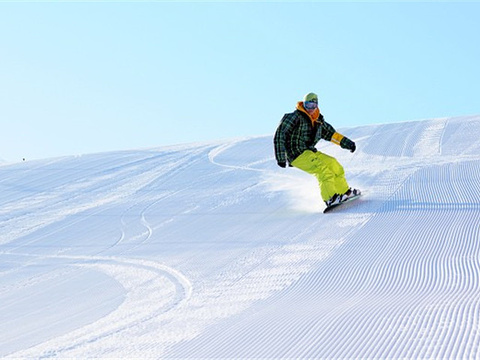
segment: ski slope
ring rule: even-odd
[[[357,151],[353,154],[325,141],[318,144],[318,149],[338,158],[344,166],[350,185],[364,190],[364,196],[339,211],[322,215],[323,206],[314,177],[293,168],[280,169],[274,160],[271,136],[151,149],[94,154],[0,165],[0,358],[156,358],[160,359],[197,358],[480,358],[480,115],[342,129],[343,133],[357,142]]]

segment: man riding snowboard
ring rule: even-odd
[[[351,189],[346,181],[343,167],[336,159],[317,150],[315,146],[320,139],[330,141],[353,153],[356,149],[355,143],[335,130],[331,125],[326,122],[318,107],[318,96],[314,93],[307,93],[302,101],[298,102],[295,111],[284,115],[275,133],[274,140],[276,161],[279,166],[285,168],[288,160],[289,165],[302,170],[315,176],[318,180],[322,197],[328,207],[342,202],[353,196],[359,195],[360,191],[356,189]]]

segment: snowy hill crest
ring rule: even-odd
[[[345,168],[349,183],[366,191],[356,204],[336,213],[325,215],[315,179],[299,170],[278,168],[273,160],[272,137],[259,137],[191,146],[87,155],[0,166],[0,254],[1,258],[0,283],[0,356],[7,358],[72,357],[251,358],[479,358],[480,229],[479,224],[480,140],[480,115],[341,129],[358,144],[354,155],[328,142],[319,143],[318,149],[338,158]]]

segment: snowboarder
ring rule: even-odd
[[[349,198],[360,194],[359,190],[350,188],[346,180],[343,167],[336,159],[317,150],[315,146],[320,139],[330,141],[353,153],[357,148],[353,141],[339,133],[329,124],[325,120],[318,107],[318,96],[314,93],[307,93],[302,101],[297,102],[296,111],[284,115],[277,129],[274,137],[275,155],[277,164],[284,169],[288,164],[315,176],[318,180],[322,197],[328,207],[339,204]]]

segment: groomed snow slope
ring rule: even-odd
[[[325,215],[315,179],[293,168],[279,169],[273,158],[271,136],[206,144],[70,157],[0,166],[0,357],[13,358],[75,357],[202,358],[480,358],[480,139],[480,116],[429,120],[343,129],[343,133],[358,142],[354,155],[330,143],[320,142],[319,149],[338,158],[345,167],[349,183],[366,191],[364,197],[339,211]]]

